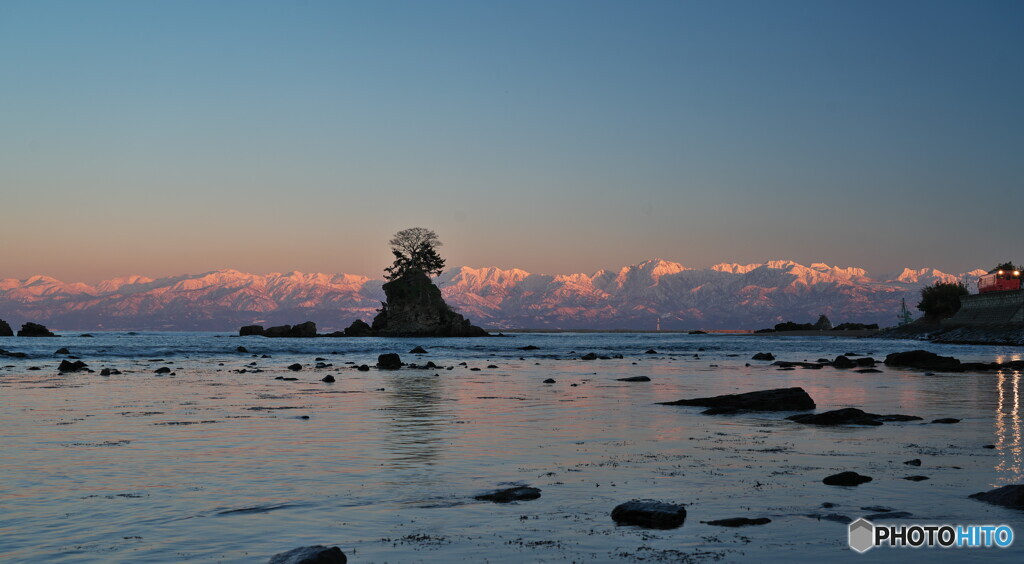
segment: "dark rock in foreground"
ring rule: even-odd
[[[39,324],[29,322],[24,324],[17,334],[20,337],[55,337],[57,336],[44,326]]]
[[[7,337],[14,336],[13,330],[7,322],[1,319],[0,320],[0,337]]]
[[[580,360],[595,360],[599,357],[595,353],[591,352],[584,355],[580,357]]]
[[[733,518],[711,521],[707,521],[706,524],[715,526],[732,527],[736,527],[767,524],[771,522],[771,520],[767,518],[758,518],[752,519],[741,517],[737,518]]]
[[[78,360],[73,362],[66,360],[62,360],[57,370],[62,373],[74,372],[78,372],[87,369],[87,364],[82,361]]]
[[[543,383],[548,384],[553,384],[557,382],[555,380],[551,378],[548,378],[544,380]]]
[[[704,398],[684,399],[671,402],[663,402],[662,405],[682,405],[707,407],[712,408],[702,412],[706,414],[716,414],[731,413],[741,411],[802,411],[816,408],[814,401],[802,388],[794,387],[718,396]]]
[[[787,417],[787,419],[799,423],[825,426],[854,425],[878,426],[887,421],[907,421],[922,420],[920,417],[898,414],[883,415],[865,412],[856,408],[845,408],[829,411],[817,414],[800,414]]]
[[[826,477],[822,481],[825,485],[842,486],[857,486],[863,483],[872,481],[872,477],[861,475],[855,472],[848,471]]]
[[[620,378],[615,380],[625,382],[648,382],[652,380],[647,376],[633,376],[635,377]]]
[[[490,501],[496,503],[509,503],[513,501],[523,501],[536,499],[541,497],[541,490],[537,488],[522,486],[493,491],[487,494],[477,495],[474,499],[482,501]]]
[[[856,362],[844,355],[840,355],[833,360],[831,364],[833,368],[840,369],[846,369],[853,368],[857,366]]]
[[[380,369],[390,370],[401,369],[402,363],[399,355],[395,353],[388,353],[379,355],[376,367]]]
[[[774,361],[776,359],[772,353],[757,353],[753,355],[752,360]]]
[[[540,347],[532,345],[528,345],[523,347],[519,347],[518,350],[530,351],[534,350],[538,350]]]
[[[916,368],[918,369],[945,372],[959,372],[963,370],[960,361],[953,357],[945,357],[923,350],[915,350],[911,351],[888,354],[884,363],[888,366]]]
[[[295,363],[288,366],[288,369],[292,371],[301,371],[302,369],[302,365],[298,363]]]
[[[952,424],[959,423],[961,419],[951,418],[939,418],[941,419],[936,419],[931,422],[937,424]]]
[[[321,379],[322,382],[328,383],[332,383],[336,381],[334,377],[332,375],[328,375]]]
[[[402,277],[384,284],[383,288],[387,300],[379,314],[373,319],[372,328],[374,334],[387,337],[473,337],[488,336],[487,332],[473,325],[461,315],[452,310],[443,300],[440,289],[423,272],[411,272]]]
[[[611,513],[612,519],[619,524],[636,526],[655,529],[671,529],[679,527],[684,523],[687,513],[685,507],[681,505],[651,500],[633,500],[616,506]]]
[[[427,354],[427,352],[423,347],[419,346],[416,347],[409,351],[409,354]]]
[[[301,547],[274,556],[269,560],[268,564],[347,564],[347,557],[337,546],[329,548],[319,545],[315,546]]]
[[[1024,484],[1013,484],[994,489],[986,492],[981,492],[968,496],[991,504],[1017,509],[1024,509]]]
[[[929,479],[929,477],[925,476],[918,475],[915,475],[911,476],[907,476],[903,478],[905,480],[918,482],[916,481],[924,481]]]

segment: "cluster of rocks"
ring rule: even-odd
[[[56,335],[43,325],[30,322],[28,322],[22,325],[21,329],[17,332],[17,336],[22,337],[56,337]],[[10,325],[5,321],[0,318],[0,337],[10,337],[15,335]]]
[[[846,322],[834,327],[828,317],[823,314],[819,316],[818,320],[814,323],[796,323],[792,321],[788,321],[777,324],[772,328],[768,328],[756,330],[755,333],[794,332],[797,331],[803,332],[818,331],[877,331],[879,328],[878,324],[867,324]]]

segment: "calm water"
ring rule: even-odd
[[[876,549],[862,557],[846,548],[846,525],[819,517],[831,513],[857,518],[878,505],[914,514],[908,523],[1009,524],[1024,536],[1024,513],[976,502],[966,495],[1010,483],[1024,483],[1020,373],[924,375],[882,367],[880,375],[826,369],[783,371],[749,358],[756,352],[773,352],[780,360],[813,360],[852,351],[880,358],[891,352],[919,347],[973,361],[1020,359],[1021,349],[851,339],[649,334],[522,334],[506,339],[361,339],[273,340],[208,333],[96,334],[96,338],[0,339],[0,348],[29,353],[28,359],[0,358],[0,556],[3,562],[261,562],[281,551],[308,544],[339,545],[353,562],[659,562],[837,560],[966,559],[1021,561],[1024,539],[1002,550]],[[963,419],[956,425],[897,423],[874,428],[818,428],[786,422],[783,414],[702,417],[699,409],[654,405],[678,398],[790,386],[804,386],[822,410],[852,406],[875,412]],[[668,532],[614,526],[608,513],[617,504],[636,497],[686,503],[689,512],[685,526]],[[511,484],[530,484],[544,491],[538,500],[505,505],[474,501],[475,494]],[[399,352],[406,362],[435,363],[453,370],[355,371],[350,363],[373,365],[382,352]],[[821,478],[845,469],[871,475],[875,481],[853,489],[824,486]],[[86,361],[95,373],[56,375],[60,346]],[[734,530],[700,522],[737,516],[770,517],[769,525]],[[625,355],[625,359],[578,361],[585,352]],[[649,384],[616,382],[634,374],[651,376]],[[430,352],[418,357],[404,353],[419,344]],[[931,477],[920,483],[900,479],[914,473]],[[120,369],[122,375],[99,376],[103,367]],[[920,468],[902,464],[913,457],[923,459]],[[315,370],[317,356],[334,366]],[[166,365],[174,374],[154,374]],[[319,382],[328,373],[338,382]]]

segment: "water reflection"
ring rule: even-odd
[[[391,459],[385,463],[391,468],[411,468],[435,465],[443,450],[443,427],[448,415],[441,405],[443,394],[441,379],[432,373],[410,375],[408,370],[388,376],[385,380],[386,390],[384,449]]]
[[[1022,452],[1022,442],[1020,392],[1021,372],[1017,371],[1010,372],[1000,371],[997,376],[998,396],[998,402],[995,416],[996,438],[995,444],[1000,460],[995,468],[1005,483],[1017,483],[1024,475],[1024,452]]]

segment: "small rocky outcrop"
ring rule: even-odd
[[[386,353],[378,356],[377,368],[387,370],[394,370],[402,368],[402,362],[399,355],[395,353]]]
[[[827,331],[833,329],[832,323],[826,315],[822,314],[813,326],[813,329],[819,331]]]
[[[856,362],[844,355],[839,355],[833,360],[831,364],[834,368],[839,369],[846,369],[853,368],[857,366]]]
[[[647,376],[634,376],[633,377],[619,378],[615,380],[625,382],[647,382],[651,381],[651,378]]]
[[[383,288],[387,300],[371,325],[374,334],[387,337],[473,337],[488,336],[487,332],[473,325],[461,315],[452,310],[443,300],[440,289],[423,272],[413,271],[397,279],[384,283]]]
[[[308,321],[292,327],[289,333],[288,337],[295,338],[313,338],[317,337],[316,323]]]
[[[361,337],[372,336],[373,331],[370,325],[361,320],[357,319],[349,327],[344,330],[344,335],[347,337]]]
[[[337,546],[329,548],[319,545],[302,547],[275,555],[269,560],[268,564],[347,564],[347,557]]]
[[[825,485],[842,486],[855,486],[872,481],[873,478],[851,471],[847,471],[826,477],[822,481]]]
[[[7,337],[14,336],[14,332],[8,323],[0,318],[0,337]]]
[[[671,402],[663,402],[662,405],[679,405],[707,407],[711,408],[702,413],[710,415],[732,413],[744,411],[802,411],[814,409],[816,406],[812,398],[801,387],[795,387],[751,392],[740,394],[733,394],[702,398],[684,399]]]
[[[409,354],[427,354],[427,351],[421,346],[417,346],[411,350],[410,349]]]
[[[17,334],[20,337],[55,337],[57,336],[44,326],[43,325],[29,322],[24,324]]]
[[[1024,509],[1024,484],[1013,484],[998,488],[985,492],[981,492],[970,495],[969,497],[992,504],[1017,509]]]
[[[62,373],[66,373],[77,372],[85,370],[88,368],[86,363],[82,361],[78,360],[73,362],[66,360],[62,360],[57,370]]]
[[[887,422],[923,420],[919,417],[899,414],[883,415],[865,412],[856,408],[844,408],[816,414],[800,414],[787,417],[787,419],[798,423],[825,426],[856,425],[879,426]]]
[[[515,501],[523,501],[536,499],[541,497],[541,490],[537,488],[525,486],[516,487],[499,490],[489,493],[475,496],[474,499],[484,501],[490,501],[494,503],[509,503]]]
[[[945,357],[923,350],[915,350],[911,351],[888,354],[884,363],[888,366],[913,368],[925,370],[945,372],[959,372],[963,370],[960,361],[953,357]]]
[[[753,355],[752,360],[773,361],[776,359],[772,353],[757,353]]]
[[[239,336],[260,336],[264,334],[265,330],[262,325],[248,325],[240,328],[239,332]]]
[[[649,499],[647,500],[633,500],[616,506],[611,513],[612,519],[618,524],[636,526],[655,529],[670,529],[677,528],[684,523],[687,513],[683,505],[668,503]]]
[[[768,518],[757,518],[753,519],[742,517],[708,521],[705,523],[713,526],[736,527],[760,525],[766,524],[772,521]]]

